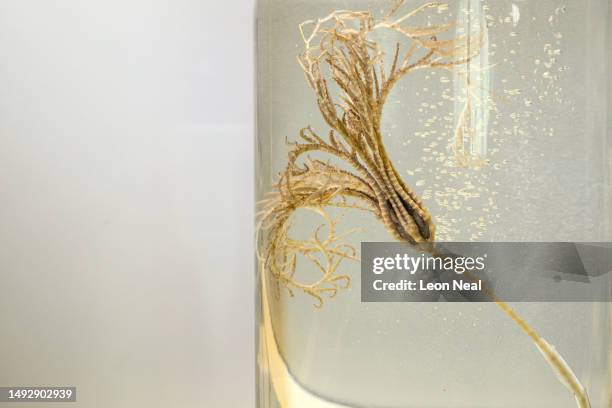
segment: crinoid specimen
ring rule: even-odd
[[[397,16],[404,2],[400,1],[382,20],[376,21],[370,11],[336,11],[321,20],[304,22],[300,27],[306,50],[299,56],[299,62],[314,93],[321,115],[331,129],[324,140],[310,126],[301,130],[299,141],[292,144],[287,166],[281,174],[274,191],[264,202],[259,229],[265,242],[260,252],[264,268],[274,276],[277,282],[289,290],[298,289],[316,297],[322,305],[321,293],[336,294],[338,280],[348,282],[347,276],[335,281],[333,275],[342,259],[354,257],[354,250],[346,246],[330,252],[325,265],[317,264],[327,279],[305,286],[293,279],[297,255],[302,254],[313,260],[304,249],[287,238],[292,213],[299,208],[315,208],[323,215],[327,207],[355,207],[369,210],[379,219],[394,238],[414,244],[434,241],[435,227],[430,214],[420,199],[402,179],[387,154],[381,132],[383,108],[391,91],[401,78],[416,70],[428,68],[450,68],[466,63],[478,53],[484,37],[481,32],[448,39],[440,38],[451,28],[451,24],[420,26],[409,25],[412,18],[431,9],[445,9],[442,3],[428,3],[402,16]],[[400,34],[406,44],[397,43],[389,60],[372,38],[374,31],[390,30]],[[303,160],[305,155],[314,152],[323,153],[343,162],[350,170],[343,170],[336,164],[319,160]],[[315,237],[312,242],[319,244],[339,243],[330,230],[330,237],[324,242]]]
[[[310,86],[314,92],[320,113],[330,129],[324,139],[310,126],[301,130],[298,141],[292,142],[287,164],[272,190],[260,204],[258,232],[258,252],[264,313],[264,325],[268,331],[266,343],[271,360],[283,364],[278,352],[268,316],[267,276],[271,276],[277,290],[286,289],[291,296],[298,290],[314,297],[318,308],[324,305],[324,296],[334,297],[339,290],[350,285],[350,277],[338,273],[343,260],[357,259],[355,249],[343,241],[352,231],[338,233],[337,222],[329,215],[332,208],[365,210],[371,212],[394,238],[411,245],[427,246],[435,241],[435,227],[432,217],[420,199],[402,179],[386,151],[381,131],[383,109],[392,89],[406,75],[420,69],[457,69],[468,63],[479,54],[487,35],[484,30],[453,37],[450,33],[451,23],[417,25],[412,23],[418,15],[447,9],[444,4],[432,1],[400,16],[405,0],[399,0],[383,18],[377,21],[370,11],[336,11],[322,19],[301,23],[300,28],[305,47],[298,59]],[[510,308],[491,293],[491,298],[535,343],[557,375],[576,397],[580,408],[589,408],[585,391],[561,356]],[[290,238],[291,219],[299,209],[310,210],[320,215],[325,221],[308,241]],[[295,277],[299,258],[312,261],[321,276],[306,284]],[[386,54],[372,34],[389,29],[402,39]],[[328,156],[336,162],[308,158],[310,153]],[[468,98],[462,119],[473,104]],[[271,370],[286,372],[286,368],[272,366]],[[459,157],[459,164],[470,162],[464,157]],[[285,392],[275,383],[279,395]],[[462,155],[462,149],[455,149],[455,154]]]

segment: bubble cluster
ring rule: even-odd
[[[558,25],[567,12],[567,6],[559,6],[543,17],[541,13],[530,15],[529,8],[522,5],[512,4],[504,11],[483,1],[472,3],[471,7],[460,7],[448,16],[449,21],[467,22],[472,25],[472,31],[480,24],[486,24],[488,41],[484,44],[482,52],[486,57],[486,64],[470,64],[449,70],[431,70],[421,75],[418,88],[411,91],[419,101],[415,114],[414,137],[404,142],[406,148],[419,149],[420,158],[414,168],[406,170],[406,174],[436,215],[437,236],[440,241],[465,240],[485,240],[490,227],[497,223],[507,209],[504,203],[513,197],[499,186],[500,172],[507,177],[514,163],[503,150],[509,144],[521,152],[522,160],[541,160],[545,152],[525,149],[535,138],[555,137],[556,128],[546,116],[546,106],[557,105],[570,110],[574,109],[572,101],[565,97],[562,85],[564,76],[571,69],[563,57],[563,34]],[[466,165],[458,161],[456,153],[458,125],[460,113],[457,107],[463,106],[470,95],[480,110],[478,115],[472,115],[463,143],[473,152],[478,150],[473,145],[477,143],[479,148],[486,147],[484,160]],[[458,86],[462,78],[471,78],[470,88]],[[527,178],[520,183],[531,183]],[[534,35],[533,27],[539,27]],[[463,32],[471,32],[463,27]],[[527,23],[531,29],[525,29]]]

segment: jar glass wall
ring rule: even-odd
[[[610,3],[606,0],[562,1],[457,0],[446,3],[380,0],[259,0],[257,15],[257,115],[258,403],[258,407],[565,407],[611,407],[611,311],[609,302],[517,302],[501,306],[495,303],[365,303],[360,300],[360,242],[611,242],[610,172],[612,168],[610,145]],[[564,367],[555,367],[538,339],[551,346]]]

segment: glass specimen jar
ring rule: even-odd
[[[611,13],[609,0],[459,0],[444,2],[377,0],[259,0],[257,8],[257,268],[258,284],[257,367],[259,408],[346,407],[472,407],[604,408],[612,406],[612,322],[609,278],[596,282],[604,297],[574,301],[545,298],[504,302],[491,295],[487,302],[362,302],[360,266],[362,242],[400,242],[409,245],[439,242],[598,243],[611,241],[610,71]],[[578,292],[585,283],[578,279],[564,285]]]

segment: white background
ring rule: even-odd
[[[253,5],[251,1],[171,0],[0,0],[0,386],[29,385],[77,385],[79,407],[248,407],[254,405],[253,275],[253,151]]]

